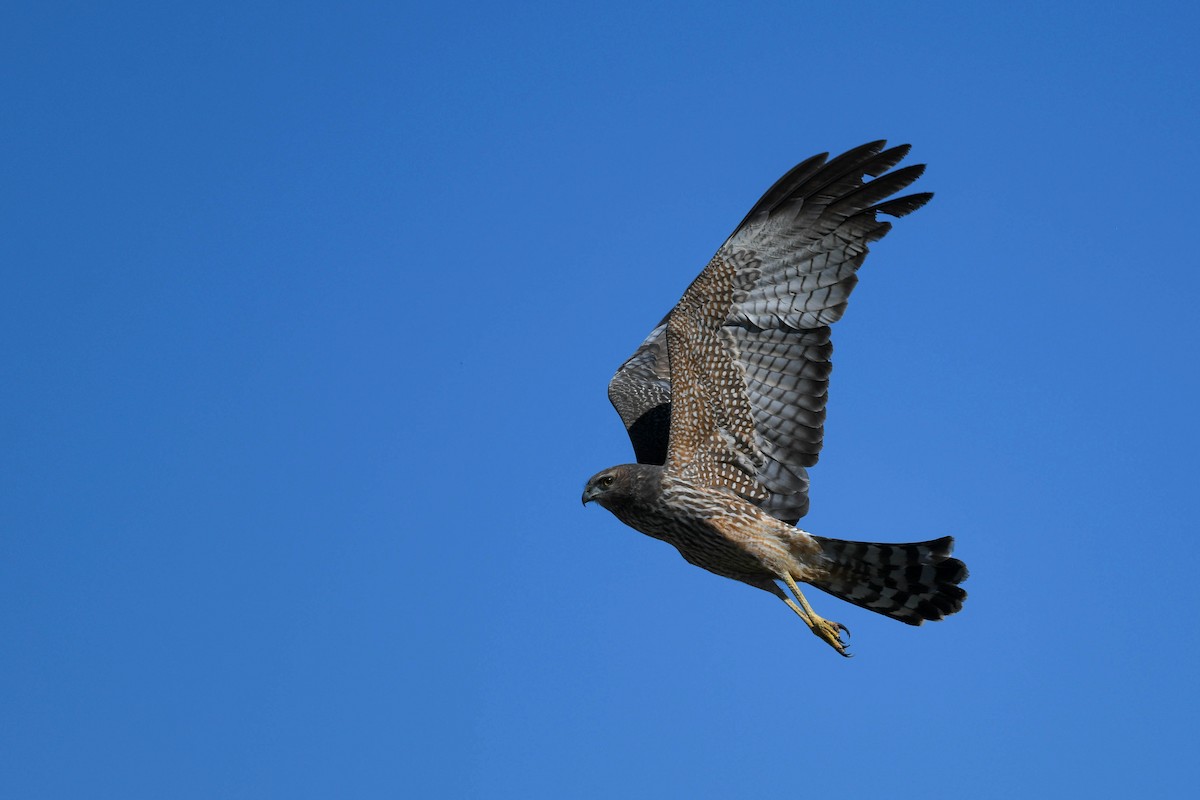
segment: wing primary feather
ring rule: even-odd
[[[885,150],[886,140],[877,140],[852,149],[827,162],[828,154],[824,153],[809,158],[792,168],[769,189],[737,226],[730,238],[753,220],[774,214],[791,201],[800,196],[810,196],[849,178],[858,184],[864,174],[874,177],[882,174],[900,162],[911,149],[911,145],[904,144]]]
[[[794,192],[796,187],[807,181],[825,165],[829,153],[820,153],[800,162],[772,185],[755,204],[734,230],[735,235],[748,221],[761,215],[768,215],[780,204],[786,201]]]
[[[829,211],[836,213],[853,214],[887,198],[910,185],[919,178],[925,169],[925,165],[918,164],[902,168],[870,181],[860,188],[848,193],[829,206]]]
[[[856,185],[861,185],[861,177],[869,169],[887,169],[885,165],[891,157],[892,151],[881,152],[886,144],[886,140],[879,140],[855,148],[831,160],[808,181],[797,186],[791,196],[811,196],[830,188],[850,177]]]
[[[872,177],[877,177],[899,163],[911,150],[911,144],[902,144],[881,152],[863,165],[863,173]]]
[[[927,203],[934,195],[930,192],[923,192],[897,198],[880,203],[867,210],[887,214],[897,218],[902,217],[918,209]]]
[[[879,139],[853,148],[830,160],[826,166],[824,171],[841,171],[845,166],[850,165],[852,169],[859,163],[871,157],[879,154],[887,144],[886,139]]]

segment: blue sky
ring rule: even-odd
[[[0,796],[19,798],[731,797],[770,794],[952,797],[1181,796],[1195,786],[1196,630],[1196,252],[1197,13],[1190,4],[694,4],[158,4],[33,3],[0,19],[0,262],[4,277],[0,362]],[[670,306],[761,192],[797,160],[882,137],[912,144],[936,199],[875,247],[836,339],[829,421],[805,529],[845,539],[908,540],[953,534],[972,573],[962,614],[916,630],[813,592],[818,611],[851,627],[854,660],[839,659],[774,598],[687,566],[673,550],[578,502],[584,479],[631,454],[604,390],[612,372]]]

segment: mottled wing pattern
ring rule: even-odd
[[[655,374],[656,409],[669,397],[669,440],[665,464],[677,475],[737,492],[778,518],[794,523],[808,508],[806,467],[816,463],[821,448],[832,349],[829,326],[842,317],[869,244],[886,234],[891,224],[877,219],[879,213],[900,217],[922,206],[932,195],[923,193],[887,200],[917,179],[924,169],[921,164],[887,172],[909,152],[907,145],[885,150],[883,141],[864,145],[827,162],[824,155],[807,160],[791,170],[763,196],[668,315],[665,336],[656,331],[617,375],[626,397],[642,375]],[[614,398],[628,428],[651,408],[631,403],[623,410]],[[669,384],[662,378],[663,337],[667,345]],[[643,441],[641,452],[658,451]]]
[[[735,290],[749,285],[745,277],[753,268],[753,260],[740,253],[740,263],[727,260],[719,252],[687,291],[668,317],[666,335],[671,365],[672,402],[670,432],[666,463],[668,471],[694,484],[725,487],[758,504],[770,500],[768,490],[756,477],[765,464],[740,366],[730,355],[730,337],[724,326]]]

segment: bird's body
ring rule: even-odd
[[[877,212],[901,217],[924,204],[931,194],[886,199],[918,178],[923,166],[886,172],[907,154],[907,145],[887,150],[876,141],[827,162],[821,155],[799,164],[764,195],[664,319],[613,377],[608,394],[624,421],[640,463],[609,468],[590,479],[583,502],[595,500],[629,526],[675,546],[689,563],[773,593],[785,601],[818,635],[845,656],[844,626],[816,616],[796,585],[805,582],[859,605],[911,624],[941,618],[962,608],[965,565],[950,556],[951,538],[908,544],[860,543],[817,537],[793,526],[808,509],[808,474],[821,448],[831,351],[829,325],[841,317],[870,242],[882,237],[891,226],[876,219]],[[775,582],[781,579],[795,596],[795,603]]]
[[[674,545],[689,562],[721,576],[752,583],[788,571],[796,580],[808,580],[816,574],[799,558],[815,556],[820,550],[808,534],[771,517],[752,504],[735,495],[707,486],[693,484],[670,474],[661,466],[636,464],[623,467],[634,489],[627,494],[620,491],[606,493],[597,500],[624,523],[647,535]]]

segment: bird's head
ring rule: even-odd
[[[606,500],[622,478],[622,472],[621,467],[613,467],[600,472],[588,480],[582,496],[582,503],[586,506],[589,502],[598,501],[601,506],[607,506]]]
[[[582,496],[583,505],[596,501],[601,506],[612,510],[613,505],[632,499],[638,494],[656,486],[663,467],[638,464],[628,464],[609,468],[598,473],[588,480]]]

